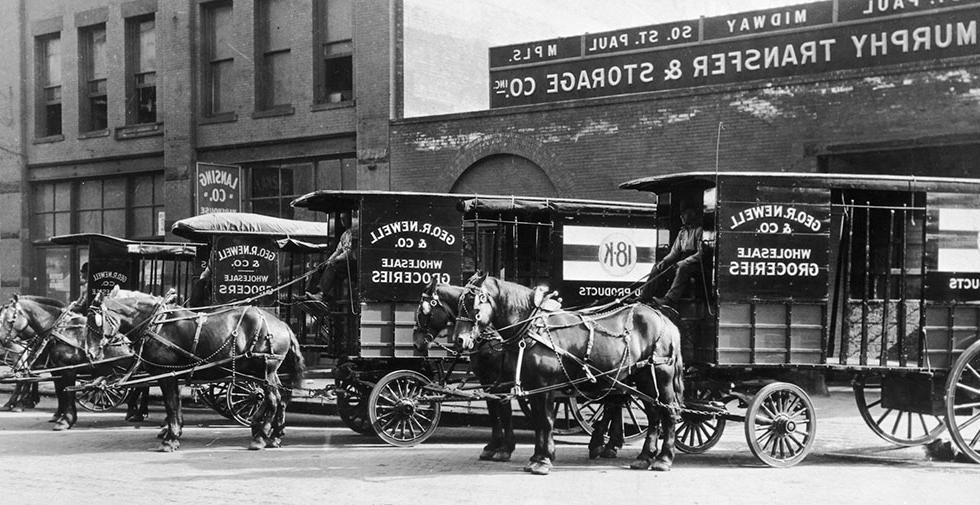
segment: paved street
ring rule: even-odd
[[[705,455],[680,455],[671,473],[638,472],[624,469],[639,447],[625,447],[619,460],[587,461],[584,436],[567,437],[560,440],[558,465],[551,476],[535,477],[519,471],[531,452],[531,433],[523,430],[512,463],[489,463],[476,460],[486,430],[480,428],[443,426],[426,444],[412,448],[395,448],[349,431],[336,417],[291,413],[287,445],[279,450],[247,452],[248,430],[233,424],[204,409],[188,409],[182,448],[172,455],[154,452],[161,409],[154,405],[151,421],[136,426],[123,422],[121,412],[96,414],[81,411],[79,424],[70,432],[52,432],[46,421],[55,406],[48,397],[38,410],[20,413],[0,412],[0,502],[10,505],[46,503],[54,499],[75,504],[155,503],[207,504],[236,502],[254,504],[312,503],[363,504],[458,503],[620,503],[634,495],[645,503],[778,503],[961,503],[974,494],[980,470],[972,465],[926,461],[920,448],[893,449],[879,440],[862,424],[849,393],[838,391],[828,398],[814,398],[818,411],[818,438],[815,450],[805,462],[791,469],[774,469],[758,465],[746,447],[741,425],[730,424],[721,443]]]

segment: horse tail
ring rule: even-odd
[[[291,387],[298,389],[302,387],[306,367],[298,339],[293,331],[287,326],[290,338],[290,345],[287,354],[291,360]]]

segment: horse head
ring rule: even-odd
[[[426,351],[434,340],[441,338],[448,338],[456,321],[455,311],[463,288],[444,284],[439,284],[433,279],[422,293],[419,305],[416,312],[415,325],[413,332],[413,341],[415,348],[422,352]]]
[[[485,272],[477,271],[467,282],[457,304],[457,315],[454,327],[453,338],[462,350],[470,350],[475,348],[482,335],[490,331],[491,322],[493,318],[495,305],[492,297],[484,286],[488,276]]]
[[[104,338],[109,338],[120,333],[127,334],[140,327],[148,325],[160,310],[164,309],[170,297],[163,298],[137,291],[125,290],[115,286],[111,291],[97,295],[91,302],[88,314],[89,329],[98,333]]]
[[[18,295],[13,295],[11,299],[0,309],[0,342],[5,348],[16,339],[20,339],[21,335],[28,328],[30,320],[21,305],[20,300]]]

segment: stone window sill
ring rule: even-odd
[[[237,121],[238,117],[236,112],[226,112],[200,118],[199,123],[203,125],[233,122]]]
[[[59,135],[55,135],[43,137],[39,137],[35,138],[32,142],[34,144],[38,144],[53,143],[57,142],[64,141],[64,135],[60,134]]]
[[[115,139],[120,140],[163,135],[163,122],[150,123],[127,125],[115,129]]]
[[[259,110],[254,112],[251,117],[255,119],[293,115],[295,111],[294,107],[290,105],[285,105],[283,106],[279,106],[264,110]]]

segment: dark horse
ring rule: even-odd
[[[102,335],[126,334],[132,342],[141,369],[154,376],[161,389],[166,410],[166,423],[159,451],[172,452],[178,448],[183,425],[179,378],[202,380],[255,380],[263,390],[262,404],[251,421],[252,438],[248,449],[258,450],[267,447],[279,447],[284,433],[286,404],[288,399],[277,373],[287,355],[291,355],[293,386],[300,386],[304,369],[303,360],[296,337],[288,325],[266,310],[251,306],[237,306],[218,309],[210,313],[198,312],[168,304],[165,299],[140,292],[121,290],[117,287],[102,297],[98,309],[94,309],[89,316],[89,329],[101,329]]]
[[[2,363],[15,369],[20,366],[21,359],[26,357],[25,353],[31,349],[30,345],[36,334],[25,319],[19,319],[16,312],[8,310],[15,302],[14,298],[0,309],[0,319],[2,326],[2,335],[0,335],[0,352],[2,352]],[[14,390],[8,400],[1,408],[17,412],[35,407],[40,400],[37,382],[19,382],[14,385]],[[55,299],[42,299],[47,303],[62,309],[63,304]],[[27,297],[41,301],[40,297]]]
[[[45,369],[60,369],[53,372],[58,407],[52,419],[55,431],[70,429],[77,421],[77,411],[75,401],[75,392],[68,389],[74,386],[79,372],[90,372],[97,376],[109,373],[111,366],[100,362],[130,355],[129,345],[117,341],[89,338],[85,331],[86,317],[71,311],[72,306],[65,307],[60,302],[46,298],[15,295],[0,313],[5,333],[25,331],[28,327],[35,335],[34,340],[27,347],[27,354],[21,361],[20,366]]]
[[[517,371],[514,376],[517,387],[527,393],[531,409],[531,421],[535,431],[535,451],[525,470],[535,474],[546,474],[550,472],[555,454],[553,435],[554,415],[554,395],[558,390],[570,387],[581,393],[603,394],[615,389],[631,392],[624,382],[632,378],[643,400],[650,427],[641,452],[630,468],[669,471],[674,458],[675,428],[683,396],[683,372],[680,332],[676,325],[661,312],[647,305],[636,303],[616,306],[604,312],[540,311],[542,292],[477,273],[468,282],[459,303],[453,336],[466,348],[472,348],[482,340],[499,338],[491,328],[521,328],[515,336],[498,341],[495,347],[505,355],[505,369]],[[653,454],[662,429],[664,433],[663,443],[658,453]]]
[[[416,323],[414,331],[414,345],[421,350],[427,349],[436,339],[443,340],[452,333],[457,307],[465,288],[432,282],[424,290],[416,315]],[[492,433],[490,442],[484,447],[479,457],[480,460],[509,461],[516,445],[512,419],[512,408],[510,400],[500,400],[488,399],[487,404]],[[471,371],[485,388],[492,392],[494,387],[506,382],[513,377],[513,369],[505,370],[504,355],[493,351],[490,345],[481,345],[470,356]]]

